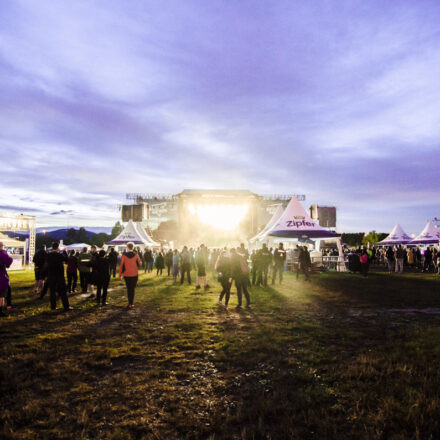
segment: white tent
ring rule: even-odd
[[[434,244],[440,242],[440,231],[435,225],[432,220],[429,220],[426,225],[422,232],[415,238],[411,242],[411,244]]]
[[[253,242],[261,240],[265,238],[268,232],[278,221],[282,215],[284,211],[282,204],[279,204],[276,210],[271,218],[262,231],[261,231],[255,236],[248,241]]]
[[[144,246],[149,247],[157,247],[161,245],[155,242],[151,239],[143,228],[141,224],[136,224],[130,219],[123,231],[116,237],[112,240],[106,244],[107,246],[122,245],[132,242],[136,245]]]
[[[377,245],[389,245],[406,244],[412,241],[412,238],[407,234],[405,232],[402,227],[398,224],[396,224],[389,235],[383,240],[377,243]]]
[[[297,238],[321,238],[336,237],[339,235],[334,232],[326,229],[320,226],[317,221],[313,220],[307,213],[296,197],[297,196],[292,196],[292,198],[283,214],[278,221],[267,233],[267,235],[276,237]]]
[[[72,243],[74,244],[66,245],[62,248],[67,251],[75,250],[76,251],[82,251],[83,248],[87,248],[88,251],[91,247],[91,245],[84,243]]]
[[[144,240],[145,241],[147,246],[154,247],[159,247],[162,245],[161,244],[154,241],[147,233],[145,229],[142,225],[141,223],[136,223],[136,228],[140,235]]]

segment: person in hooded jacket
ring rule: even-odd
[[[101,305],[101,298],[102,300],[102,305],[107,305],[106,298],[107,300],[107,292],[110,280],[110,262],[104,250],[100,250],[98,254],[93,263],[96,275],[96,283],[97,287],[96,302]],[[102,297],[100,296],[102,292]]]
[[[121,262],[119,270],[119,278],[125,277],[124,278],[126,284],[128,300],[128,308],[132,310],[134,301],[135,291],[138,279],[138,269],[142,267],[142,263],[137,253],[133,252],[134,246],[134,242],[128,242],[127,245],[127,252],[121,256]]]

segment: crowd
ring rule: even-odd
[[[215,272],[221,287],[219,303],[227,307],[229,302],[232,286],[235,285],[239,308],[242,307],[242,298],[245,297],[246,307],[250,305],[249,285],[267,287],[270,279],[273,285],[277,280],[281,284],[288,261],[296,272],[296,278],[303,274],[306,281],[310,280],[312,264],[310,254],[306,246],[297,246],[288,253],[281,242],[276,249],[268,248],[266,244],[250,253],[243,244],[236,248],[210,249],[202,244],[196,249],[184,246],[180,253],[177,249],[159,250],[145,249],[144,251],[129,242],[121,255],[112,248],[107,251],[91,246],[90,250],[85,247],[81,252],[71,251],[60,251],[58,242],[54,242],[50,251],[44,246],[34,255],[35,282],[34,291],[42,300],[49,291],[51,309],[56,309],[59,296],[65,311],[71,310],[69,302],[69,295],[76,293],[79,284],[79,292],[95,299],[98,304],[107,306],[107,298],[110,279],[117,276],[125,281],[129,308],[133,308],[139,271],[150,272],[155,271],[155,275],[172,277],[175,282],[192,284],[191,272],[196,271],[195,290],[209,290],[208,272]],[[434,271],[440,273],[440,251],[430,246],[423,252],[417,247],[405,247],[399,245],[395,247],[381,248],[359,248],[353,251],[346,250],[349,270],[354,272],[358,271],[367,276],[370,264],[385,265],[389,272],[403,272],[405,267],[427,272]],[[7,270],[12,261],[0,242],[0,314],[4,314],[4,309],[12,309],[10,288]],[[338,256],[338,250],[322,249],[322,256]]]
[[[76,293],[81,293],[95,299],[98,304],[107,305],[108,290],[111,278],[118,276],[125,281],[129,308],[133,308],[136,287],[140,270],[147,272],[155,272],[156,276],[164,275],[173,277],[174,283],[185,283],[192,284],[191,272],[196,271],[195,290],[209,290],[208,272],[215,272],[221,287],[219,303],[228,306],[232,285],[236,286],[238,308],[242,307],[243,295],[246,302],[246,307],[250,306],[249,286],[267,286],[270,277],[273,285],[277,280],[281,284],[286,266],[287,253],[281,242],[276,249],[270,249],[264,244],[261,249],[255,250],[250,254],[243,243],[237,248],[208,249],[203,243],[196,249],[184,246],[182,251],[174,250],[160,251],[136,248],[133,243],[128,243],[125,250],[121,255],[112,248],[107,251],[99,250],[94,246],[82,248],[81,252],[60,250],[58,242],[54,242],[48,251],[44,245],[36,253],[33,259],[35,275],[34,293],[42,300],[49,291],[51,309],[56,310],[58,297],[65,311],[71,310],[69,296]],[[7,308],[12,308],[11,299],[11,290],[6,270],[13,261],[0,246],[0,310],[2,314],[5,300]],[[309,280],[310,256],[306,248],[297,247],[298,264],[297,279],[301,272]]]

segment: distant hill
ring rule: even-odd
[[[46,228],[42,227],[37,229],[37,237],[45,235],[45,236],[50,237],[54,240],[65,240],[67,236],[67,231],[72,228],[61,228],[57,227],[53,228]],[[90,238],[99,233],[103,233],[110,234],[112,230],[112,227],[89,227],[85,229],[87,238]],[[28,237],[26,232],[22,232],[6,231],[5,234],[10,237],[15,237],[23,240]],[[80,227],[76,227],[72,229],[78,231]]]

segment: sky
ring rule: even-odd
[[[123,204],[126,192],[178,193],[185,188],[218,188],[247,189],[260,194],[306,194],[306,207],[313,203],[338,206],[338,231],[390,231],[398,221],[408,233],[419,233],[428,219],[440,215],[440,1],[318,0],[314,1],[120,0],[73,1],[17,0],[0,2],[0,211],[16,211],[36,215],[38,226],[111,225],[119,218],[118,204]]]

